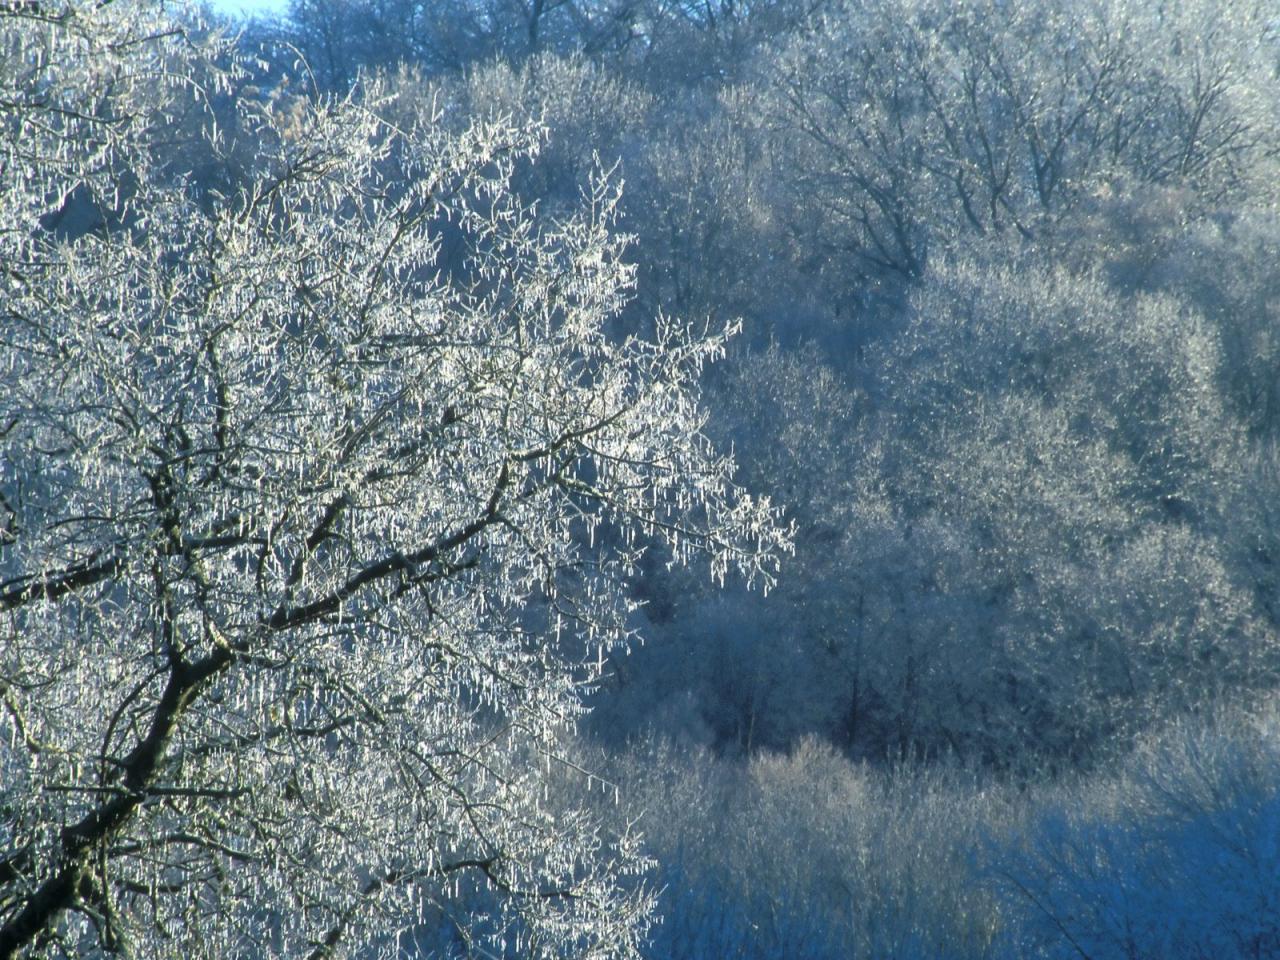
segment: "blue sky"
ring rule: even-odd
[[[214,11],[226,15],[233,16],[283,14],[288,7],[288,0],[209,0],[209,4]]]

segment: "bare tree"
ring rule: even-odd
[[[791,172],[798,196],[797,231],[870,276],[919,277],[931,250],[946,250],[974,236],[1038,239],[1083,201],[1109,195],[1137,183],[1187,186],[1207,205],[1256,190],[1276,153],[1275,90],[1276,29],[1270,6],[1247,0],[1177,5],[1049,0],[1012,4],[989,1],[960,5],[932,0],[853,0],[830,6],[761,62],[769,95],[762,122],[772,131],[780,168]]]
[[[318,81],[329,90],[344,92],[362,71],[405,64],[433,77],[445,74],[461,75],[471,66],[494,59],[515,63],[544,52],[621,55],[637,37],[636,19],[643,17],[641,0],[341,0],[291,0],[286,21],[265,32],[286,40],[304,54]]]
[[[695,378],[727,337],[659,318],[653,340],[606,338],[602,327],[628,298],[633,274],[611,225],[617,192],[604,177],[591,179],[580,210],[553,223],[541,219],[509,189],[513,170],[535,158],[540,136],[496,121],[450,135],[430,114],[395,128],[379,116],[385,92],[375,81],[344,100],[239,103],[243,126],[263,144],[246,188],[206,197],[156,156],[173,113],[213,99],[240,70],[230,46],[147,3],[69,3],[0,12],[0,432],[0,957],[101,952],[137,956],[331,956],[351,944],[395,954],[398,936],[449,916],[466,887],[481,891],[494,935],[519,937],[522,956],[634,956],[651,903],[634,837],[603,837],[589,817],[549,809],[540,783],[603,658],[628,638],[626,593],[642,536],[664,540],[678,560],[707,555],[714,573],[767,579],[785,538],[768,503],[745,496],[703,434]],[[78,230],[54,224],[72,201],[95,211]],[[211,121],[203,130],[209,152],[232,149]]]

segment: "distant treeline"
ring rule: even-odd
[[[272,64],[260,80],[342,92],[375,69],[395,73],[389,114],[431,103],[445,126],[461,129],[478,116],[509,116],[546,134],[541,160],[518,176],[519,191],[551,214],[576,204],[589,171],[617,163],[639,288],[614,334],[644,329],[657,310],[716,325],[740,316],[746,332],[703,382],[710,433],[733,446],[745,484],[782,502],[796,525],[796,550],[772,593],[718,592],[652,550],[633,586],[641,644],[615,661],[588,723],[649,832],[667,886],[657,955],[668,957],[1272,956],[1279,950],[1275,917],[1275,722],[1239,719],[1274,696],[1280,671],[1280,25],[1271,2],[845,0],[772,2],[295,0],[285,20],[248,27]]]
[[[784,504],[798,526],[797,555],[769,597],[714,593],[693,576],[667,574],[660,555],[634,586],[645,644],[617,662],[594,728],[615,743],[643,729],[745,752],[818,734],[860,759],[957,756],[999,769],[1076,768],[1171,714],[1270,692],[1277,678],[1277,468],[1280,254],[1280,48],[1271,4],[886,0],[668,3],[655,0],[436,2],[295,0],[284,21],[249,26],[274,64],[261,79],[342,92],[371,70],[396,71],[394,113],[432,104],[446,126],[496,114],[545,128],[544,153],[519,186],[549,212],[573,204],[593,165],[618,166],[640,282],[618,336],[660,310],[698,321],[745,320],[734,357],[709,375],[704,399],[714,433],[733,443],[744,480]]]

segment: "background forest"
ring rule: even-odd
[[[622,787],[618,817],[639,817],[664,889],[653,957],[1255,957],[1280,955],[1280,743],[1272,700],[1280,670],[1280,456],[1280,23],[1268,2],[892,0],[662,0],[437,2],[295,0],[285,21],[248,28],[279,57],[268,75],[339,91],[369,70],[391,70],[406,109],[432,101],[448,123],[491,113],[546,127],[545,161],[521,189],[549,209],[573,201],[593,163],[617,164],[640,284],[623,326],[662,311],[719,322],[741,316],[745,333],[705,380],[710,432],[734,447],[744,483],[782,501],[796,526],[796,551],[770,594],[715,590],[651,553],[635,585],[640,643],[614,660],[589,717],[587,753]],[[289,75],[295,49],[311,72]]]
[[[236,24],[255,67],[225,99],[256,98],[286,114],[295,93],[341,96],[379,75],[382,116],[406,125],[425,116],[459,135],[478,119],[508,122],[541,138],[538,161],[513,166],[514,192],[546,217],[569,216],[602,168],[624,185],[617,209],[637,285],[608,333],[652,335],[660,315],[742,330],[698,383],[706,433],[736,458],[738,483],[783,505],[795,545],[768,593],[686,569],[655,539],[630,580],[633,642],[611,653],[581,726],[561,746],[591,778],[566,775],[549,788],[644,837],[659,907],[645,955],[660,959],[1280,957],[1280,172],[1280,20],[1273,2],[1245,0],[424,0],[292,0],[285,18]],[[204,188],[229,193],[243,175],[233,150],[215,157],[180,144],[170,150]],[[494,956],[455,929],[415,943],[422,956]]]

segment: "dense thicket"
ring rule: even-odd
[[[553,210],[571,201],[596,156],[620,164],[624,225],[637,236],[638,294],[620,329],[641,327],[654,309],[744,320],[744,341],[707,383],[711,433],[734,446],[745,483],[774,493],[797,525],[797,554],[769,596],[714,595],[651,552],[633,586],[644,645],[612,663],[591,721],[648,824],[669,887],[655,956],[800,956],[1251,955],[1276,950],[1276,931],[1252,926],[1278,895],[1262,836],[1274,813],[1274,727],[1207,724],[1214,710],[1258,706],[1276,692],[1280,624],[1277,460],[1280,48],[1272,4],[1249,2],[841,0],[690,4],[612,2],[412,4],[377,0],[341,26],[362,39],[339,48],[316,45],[333,21],[316,5],[296,2],[281,29],[333,84],[365,68],[401,64],[401,83],[462,116],[505,115],[548,124],[549,160],[521,187]],[[1039,792],[992,792],[934,768],[956,764]],[[634,745],[653,735],[712,753],[649,752]],[[1205,895],[1204,871],[1232,873],[1231,897]],[[950,866],[935,874],[911,866],[940,849]],[[389,47],[374,37],[388,23],[410,24]]]
[[[1155,721],[1207,702],[1265,694],[1275,683],[1274,473],[1276,188],[1280,141],[1276,27],[1265,4],[939,3],[923,0],[828,4],[428,6],[473,39],[451,63],[407,47],[349,44],[329,82],[376,65],[398,65],[401,89],[444,103],[446,116],[511,116],[548,124],[549,157],[520,187],[550,210],[574,202],[581,177],[600,156],[624,177],[623,224],[637,236],[638,293],[619,330],[641,327],[656,310],[745,319],[746,336],[731,365],[708,381],[711,431],[734,444],[744,476],[783,500],[799,526],[798,556],[771,597],[715,596],[655,562],[636,586],[647,646],[616,666],[595,727],[616,742],[643,728],[749,751],[818,732],[860,758],[955,755],[1000,769],[1085,766]],[[329,20],[301,3],[281,29],[304,51]],[[348,28],[363,37],[403,13],[394,3],[375,4]],[[403,34],[428,46],[446,34],[426,25]]]

